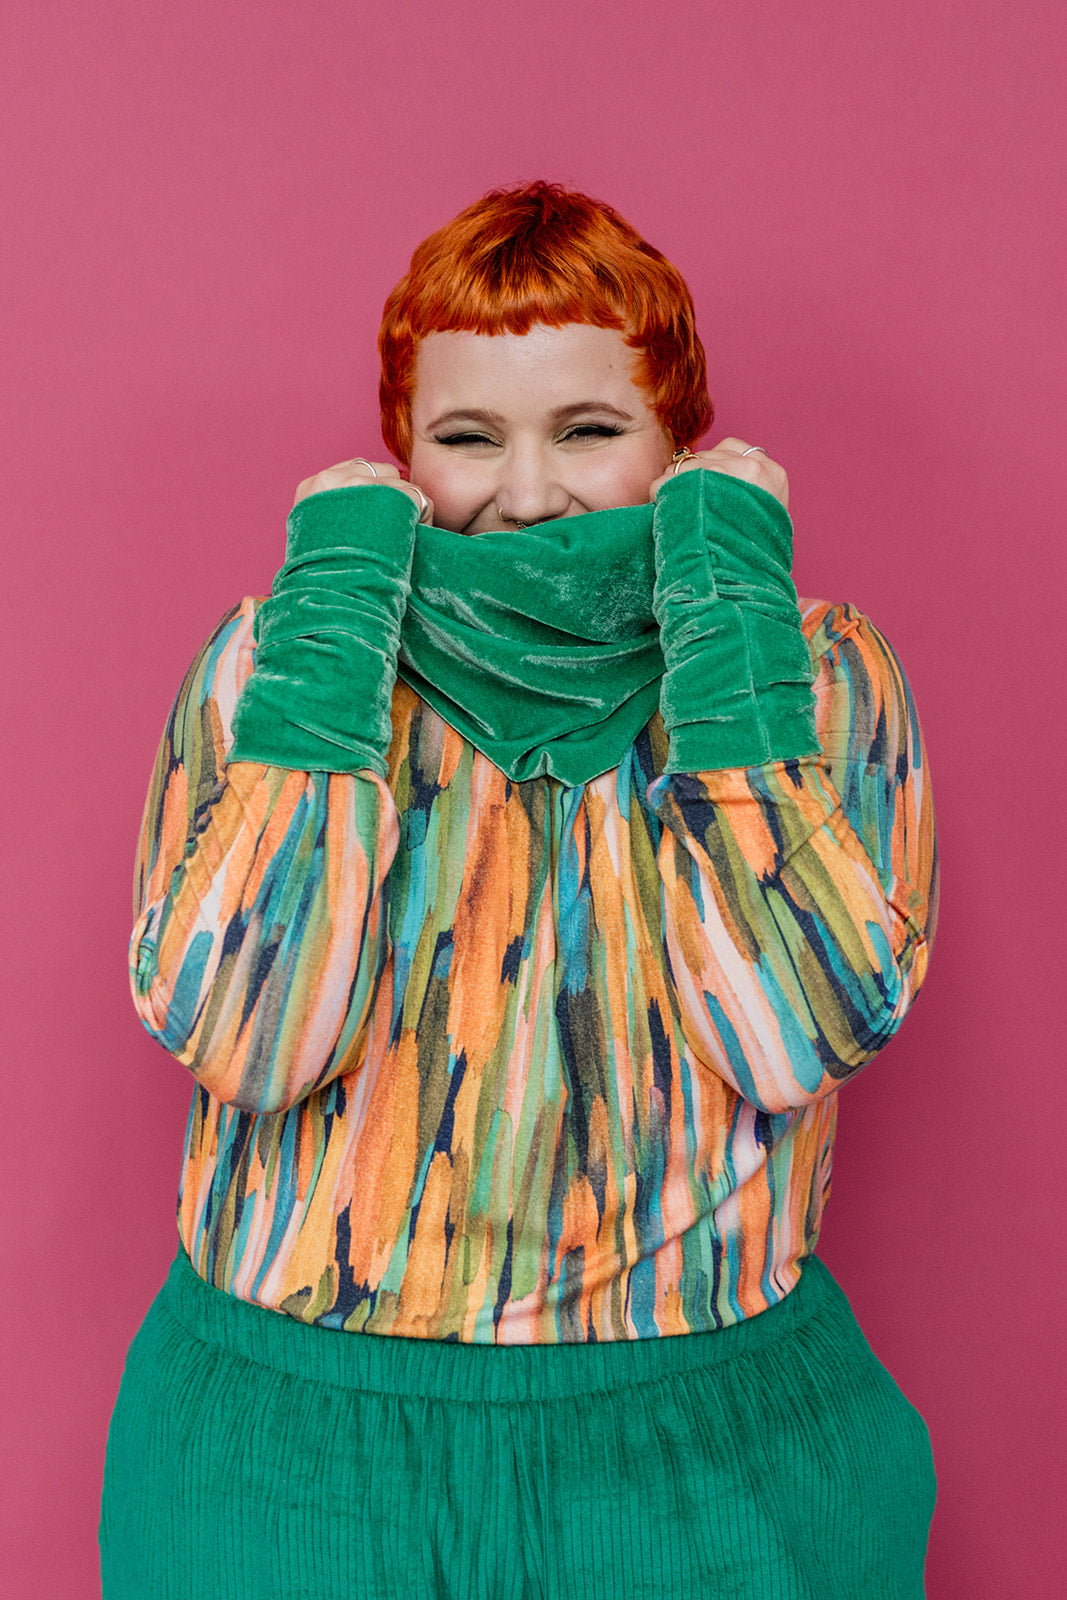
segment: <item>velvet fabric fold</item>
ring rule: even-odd
[[[431,527],[420,528],[413,561],[411,590],[401,632],[399,675],[454,727],[516,782],[547,774],[573,786],[617,765],[657,708],[664,663],[652,603],[654,576],[651,505],[612,509],[539,524],[526,529],[467,536]]]
[[[788,513],[776,498],[756,486],[714,471],[692,469],[669,480],[658,492],[653,524],[656,570],[653,608],[659,627],[666,668],[658,701],[670,739],[669,772],[719,770],[819,754],[812,687],[814,676],[791,575],[793,529]]]
[[[257,666],[238,703],[230,761],[253,760],[313,770],[385,772],[392,687],[397,674],[515,782],[547,775],[574,786],[618,765],[658,706],[671,737],[669,771],[711,770],[817,753],[810,666],[790,574],[792,526],[785,510],[766,492],[717,472],[692,469],[666,482],[653,505],[620,507],[508,531],[470,536],[418,525],[410,499],[385,483],[333,490],[306,498],[290,514],[287,559],[256,619]]]
[[[260,762],[305,770],[386,772],[386,757],[392,733],[390,711],[401,623],[410,587],[409,576],[415,539],[416,509],[409,497],[383,484],[331,490],[306,497],[294,507],[288,519],[286,560],[255,619],[256,669],[240,694],[233,720],[235,739],[227,760]]]

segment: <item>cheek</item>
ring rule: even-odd
[[[433,452],[421,452],[415,449],[412,453],[410,468],[411,479],[437,502],[454,499],[458,494],[462,495],[464,479],[462,464]]]
[[[477,472],[470,472],[469,464],[438,456],[427,456],[421,461],[413,454],[411,458],[411,477],[440,507],[444,504],[463,504],[478,497]]]
[[[622,459],[610,459],[607,455],[599,460],[590,459],[586,483],[588,494],[596,500],[598,510],[620,505],[642,504],[648,500],[651,484],[664,471],[667,457],[657,446],[652,445]]]
[[[481,476],[474,463],[432,451],[412,451],[410,478],[434,503],[434,520],[437,526],[459,530],[475,517],[485,503],[488,493],[481,481]]]

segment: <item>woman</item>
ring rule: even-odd
[[[926,1427],[873,1355],[814,1248],[828,1187],[837,1091],[895,1032],[924,978],[936,896],[933,820],[918,726],[902,670],[881,635],[852,607],[795,601],[785,473],[759,445],[736,439],[693,452],[712,417],[689,293],[675,269],[605,205],[542,183],[489,195],[421,245],[387,305],[381,336],[383,436],[404,469],[359,457],[301,483],[272,597],[231,611],[194,661],[168,724],[146,810],[132,951],[136,1005],[147,1028],[196,1075],[179,1211],[182,1249],[130,1352],[110,1436],[101,1536],[106,1596],[492,1597],[919,1596],[934,1486]]]

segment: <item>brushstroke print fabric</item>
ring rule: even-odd
[[[716,772],[665,775],[667,739],[657,714],[615,770],[573,788],[548,777],[513,783],[402,682],[394,690],[388,776],[332,774],[225,761],[235,701],[254,664],[253,599],[225,618],[190,668],[168,723],[148,799],[139,854],[131,966],[135,1002],[145,1027],[196,1076],[179,1205],[180,1237],[199,1276],[237,1297],[325,1327],[462,1342],[547,1343],[636,1339],[712,1330],[754,1315],[787,1295],[815,1244],[828,1191],[838,1089],[892,1037],[923,982],[936,913],[934,816],[918,723],[904,673],[882,635],[853,607],[801,602],[813,665],[822,756]]]

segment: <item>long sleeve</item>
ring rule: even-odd
[[[398,844],[397,813],[383,773],[397,639],[411,553],[415,516],[402,495],[359,489],[312,496],[290,518],[288,555],[271,598],[257,609],[267,637],[256,650],[257,606],[250,600],[222,621],[187,673],[164,734],[147,802],[138,856],[131,976],[135,1006],[146,1028],[218,1098],[252,1111],[280,1111],[358,1064],[389,949],[382,889]]]
[[[833,1091],[884,1046],[899,1026],[923,982],[936,911],[936,852],[931,797],[918,720],[903,670],[886,641],[859,612],[827,610],[812,643],[818,752],[746,765],[666,774],[649,795],[665,827],[658,858],[664,886],[666,942],[684,1030],[693,1053],[761,1111],[778,1112],[805,1105]],[[745,628],[758,635],[760,618],[749,613]],[[787,743],[765,754],[791,756]],[[712,726],[706,751],[718,735]]]
[[[581,784],[543,775],[515,782],[403,680],[393,685],[387,730],[381,718],[405,583],[403,526],[367,551],[354,514],[387,491],[351,490],[352,504],[313,496],[270,601],[232,614],[198,657],[171,719],[146,814],[134,952],[139,1007],[151,1030],[196,1072],[178,1214],[183,1244],[198,1273],[220,1290],[318,1326],[402,1337],[518,1344],[638,1339],[720,1329],[782,1301],[815,1246],[828,1188],[839,1084],[892,1033],[922,981],[934,911],[933,822],[917,720],[901,671],[882,637],[850,607],[798,606],[788,571],[791,527],[763,496],[719,494],[702,515],[706,544],[660,542],[657,596],[667,669],[663,718],[653,714],[617,766]],[[708,473],[689,471],[662,498],[676,513]]]

